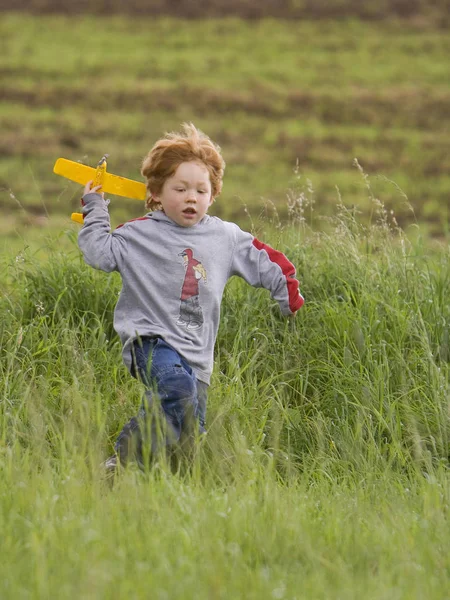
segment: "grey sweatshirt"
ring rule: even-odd
[[[122,342],[124,363],[130,370],[132,361],[131,350],[133,340],[140,336],[159,335],[179,352],[190,364],[199,380],[209,384],[213,363],[214,346],[219,324],[221,299],[228,279],[234,275],[240,276],[251,285],[268,289],[284,315],[294,314],[303,304],[294,267],[283,254],[260,242],[249,233],[243,231],[236,225],[208,215],[193,227],[181,227],[159,210],[121,225],[111,233],[107,203],[99,194],[91,193],[84,196],[84,225],[79,233],[78,242],[86,262],[93,267],[107,272],[118,271],[122,279],[122,289],[114,312],[114,327]]]

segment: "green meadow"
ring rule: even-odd
[[[448,194],[449,33],[419,22],[177,20],[3,14],[0,26],[1,113],[0,398],[0,598],[7,600],[90,598],[260,600],[448,600],[450,585],[450,386],[450,253],[445,219]],[[80,187],[52,174],[53,162],[59,155],[92,165],[107,151],[110,171],[138,180],[140,161],[160,133],[177,128],[181,121],[193,121],[221,145],[227,162],[224,191],[211,212],[232,219],[287,255],[296,266],[306,303],[294,319],[283,319],[268,293],[232,278],[225,291],[207,414],[207,436],[196,444],[192,460],[181,459],[175,469],[162,458],[148,471],[132,466],[107,480],[101,466],[124,422],[136,412],[143,390],[122,365],[120,343],[113,329],[113,310],[120,287],[119,275],[98,272],[85,265],[76,244],[77,227],[68,218],[79,202]],[[113,224],[143,213],[139,203],[114,197],[111,203]]]
[[[120,345],[112,327],[112,313],[120,284],[117,275],[97,272],[82,263],[73,230],[66,229],[36,252],[26,248],[2,261],[3,291],[0,306],[0,520],[1,532],[0,597],[5,598],[148,598],[349,599],[447,599],[450,585],[449,360],[449,246],[426,243],[419,231],[412,240],[390,221],[386,209],[375,202],[372,223],[367,227],[342,205],[328,222],[328,232],[310,229],[299,206],[291,212],[289,225],[266,223],[265,239],[288,254],[296,264],[306,303],[294,320],[283,320],[268,294],[235,278],[226,289],[216,352],[216,365],[209,396],[206,438],[198,442],[192,462],[181,461],[174,472],[162,458],[147,472],[131,466],[112,481],[106,479],[100,464],[111,452],[116,435],[139,405],[142,389],[122,366]]]

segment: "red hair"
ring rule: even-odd
[[[209,173],[213,198],[217,197],[222,189],[222,182],[225,166],[225,162],[222,156],[220,147],[216,144],[205,134],[199,130],[191,123],[182,123],[182,132],[166,133],[162,139],[158,140],[143,161],[141,171],[142,175],[147,179],[147,191],[146,208],[153,210],[160,208],[160,204],[153,200],[152,194],[159,195],[166,180],[173,175],[181,163],[194,161],[204,164]]]

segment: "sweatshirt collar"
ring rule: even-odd
[[[178,224],[167,216],[162,210],[157,210],[147,213],[146,217],[150,218],[155,221],[168,223],[168,224],[180,229],[187,230],[192,230],[201,225],[205,223],[210,218],[207,214],[196,224],[191,227],[184,227]]]

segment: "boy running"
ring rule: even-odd
[[[131,419],[122,429],[115,446],[116,455],[106,461],[106,468],[114,469],[118,458],[123,465],[131,458],[131,447],[142,464],[142,444],[148,430],[145,425],[157,394],[159,415],[163,425],[163,446],[170,446],[195,433],[194,427],[205,432],[207,391],[213,366],[214,345],[219,325],[220,307],[225,285],[232,275],[240,276],[253,286],[267,288],[278,303],[283,315],[293,315],[303,304],[294,267],[284,255],[261,242],[235,224],[207,215],[208,208],[221,191],[225,164],[218,146],[192,124],[183,124],[181,133],[168,133],[154,145],[143,162],[141,173],[147,180],[148,197],[145,206],[150,211],[144,216],[130,221],[111,232],[107,205],[99,186],[90,189],[92,181],[86,185],[82,201],[84,223],[77,240],[86,262],[93,267],[107,272],[118,271],[122,279],[122,289],[114,312],[114,327],[122,342],[124,362],[132,374],[143,382],[146,389],[139,415]],[[161,445],[152,423],[150,430],[150,451],[155,454]]]

